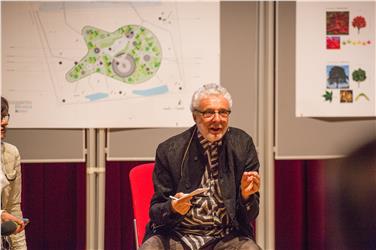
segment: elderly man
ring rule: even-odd
[[[150,220],[141,250],[173,249],[260,249],[254,240],[254,231],[251,224],[259,214],[259,196],[260,178],[258,174],[259,164],[256,151],[251,137],[242,130],[228,126],[232,103],[231,97],[225,88],[215,84],[208,84],[197,90],[192,97],[191,110],[196,124],[188,130],[165,141],[158,146],[153,179],[155,192],[152,198],[150,206]],[[193,196],[185,195],[199,188],[206,191]]]

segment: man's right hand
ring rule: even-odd
[[[182,215],[184,215],[188,212],[192,205],[189,201],[193,198],[191,197],[192,196],[180,199],[179,198],[181,197],[185,194],[180,192],[176,194],[175,197],[179,199],[180,200],[177,200],[171,199],[172,208],[173,212],[178,213]]]
[[[5,211],[4,210],[1,214],[1,221],[4,222],[9,221],[13,221],[17,223],[18,225],[17,230],[13,233],[16,234],[20,232],[23,231],[26,225],[25,225],[24,221],[9,213]]]

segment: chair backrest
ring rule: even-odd
[[[152,179],[152,174],[154,167],[154,163],[148,163],[146,164],[142,164],[135,167],[130,171],[129,175],[130,185],[132,196],[135,232],[136,244],[137,248],[141,245],[145,232],[145,227],[149,220],[149,209],[150,203],[154,190]]]

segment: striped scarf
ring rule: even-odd
[[[200,187],[209,188],[209,190],[202,195],[197,195],[191,199],[192,207],[176,230],[181,239],[189,248],[194,250],[199,249],[213,240],[223,237],[230,232],[230,228],[225,226],[229,225],[230,221],[229,217],[226,211],[218,181],[219,173],[218,169],[219,165],[218,154],[218,148],[222,145],[222,141],[211,143],[198,132],[198,137],[200,142],[204,149],[204,152],[208,159],[208,163],[205,169],[201,182]]]

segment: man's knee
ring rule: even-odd
[[[139,250],[162,250],[166,249],[173,250],[184,250],[184,247],[180,240],[176,239],[173,237],[158,235],[157,235],[150,237],[148,240],[143,243]]]
[[[164,248],[162,240],[157,236],[153,236],[151,237],[143,243],[139,249],[140,250],[163,250]]]
[[[248,239],[250,240],[245,241],[240,247],[239,250],[261,250],[261,248],[257,245],[255,241]]]
[[[229,237],[222,240],[217,243],[214,247],[215,250],[226,250],[230,249],[245,250],[261,250],[261,249],[256,243],[256,242],[251,239],[247,237],[238,236],[236,237]]]

